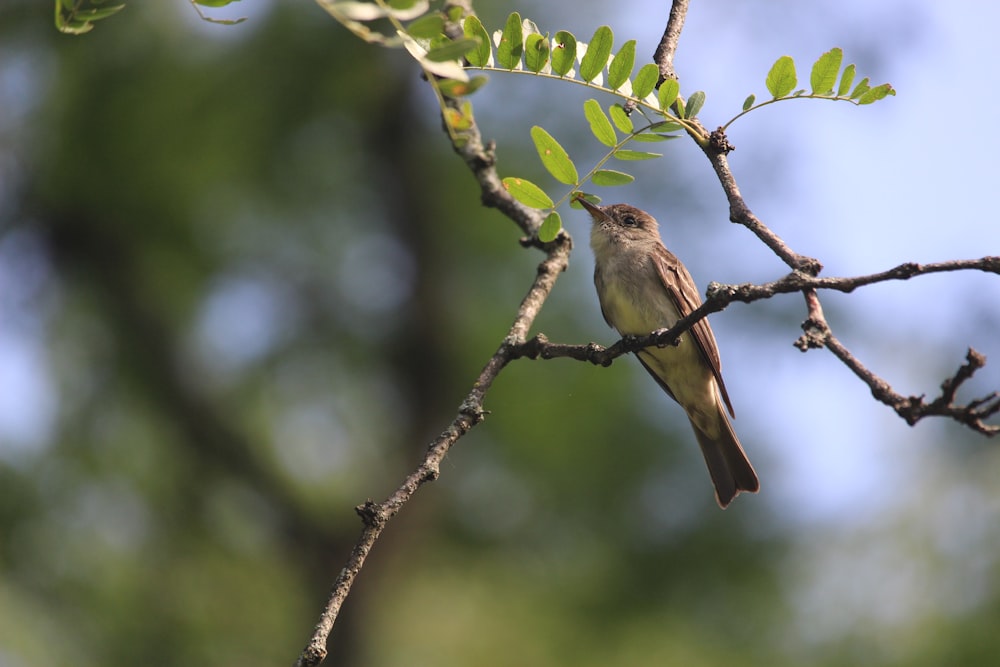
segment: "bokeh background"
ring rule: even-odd
[[[134,2],[80,38],[54,31],[51,2],[7,0],[0,7],[0,665],[274,665],[294,661],[360,528],[353,506],[389,494],[444,426],[502,337],[540,256],[518,245],[515,225],[479,204],[477,186],[444,140],[432,97],[405,54],[362,44],[311,2],[244,1],[227,14],[249,17],[237,27],[204,24],[186,2]],[[826,352],[793,349],[805,309],[799,296],[725,310],[713,318],[740,434],[762,478],[762,491],[720,512],[684,417],[630,359],[604,369],[565,360],[514,363],[486,398],[490,417],[452,450],[439,481],[421,490],[379,542],[332,635],[330,665],[993,665],[1000,646],[1000,456],[996,443],[942,420],[907,427]],[[749,3],[693,2],[676,63],[684,92],[708,91],[702,119],[710,128],[731,118],[780,54],[795,57],[803,81],[814,58],[835,45],[875,83],[892,82],[899,95],[869,107],[819,101],[789,101],[752,114],[731,127],[732,165],[752,209],[799,252],[821,258],[829,276],[869,273],[901,263],[1000,254],[1000,229],[994,217],[999,6],[969,3],[832,1]],[[956,272],[823,297],[829,320],[841,339],[900,392],[933,395],[973,345],[993,360],[962,392],[965,400],[1000,387],[1000,279]],[[729,224],[722,192],[699,150],[684,140],[667,143],[665,159],[636,165],[637,184],[601,194],[651,210],[699,283],[763,281],[784,275],[785,267],[742,228]],[[499,169],[551,187],[527,136],[531,124],[543,124],[583,166],[602,154],[580,113],[585,90],[521,76],[495,76],[473,99],[482,131],[499,142]],[[648,58],[663,31],[663,2],[493,1],[475,5],[490,29],[516,9],[549,32],[567,28],[584,40],[602,23]],[[585,215],[564,215],[578,247],[534,329],[557,341],[612,343],[593,294]]]

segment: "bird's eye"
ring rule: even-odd
[[[623,225],[627,227],[637,227],[638,223],[637,219],[632,215],[626,215],[622,220]]]

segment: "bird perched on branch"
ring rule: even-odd
[[[596,262],[594,279],[604,319],[622,335],[645,336],[657,330],[669,328],[702,304],[694,280],[682,263],[662,244],[656,220],[646,212],[626,204],[598,206],[577,195],[576,199],[592,216],[591,244]],[[719,505],[725,508],[740,491],[758,492],[758,478],[733,430],[726,412],[735,417],[722,377],[718,348],[707,319],[702,319],[680,337],[677,345],[644,348],[635,354],[664,391],[685,409],[709,470]]]

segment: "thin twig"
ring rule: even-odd
[[[595,343],[581,344],[552,343],[541,334],[513,348],[515,358],[525,357],[535,359],[570,358],[607,367],[617,357],[651,346],[675,344],[677,339],[695,323],[707,315],[721,311],[734,302],[750,303],[770,298],[780,294],[803,293],[807,299],[808,321],[814,320],[821,325],[826,322],[816,291],[824,289],[848,293],[859,287],[894,280],[905,280],[918,276],[949,271],[979,270],[1000,275],[1000,256],[989,256],[978,259],[958,260],[926,264],[906,263],[882,272],[852,277],[813,277],[800,272],[792,272],[780,279],[760,285],[747,283],[732,285],[712,282],[707,288],[705,302],[670,328],[642,336],[625,337],[610,347],[604,347]],[[826,339],[824,334],[810,338],[811,330],[802,325],[807,332],[796,346],[804,349],[823,347]]]
[[[402,508],[423,484],[437,479],[440,473],[440,465],[449,451],[460,438],[485,419],[484,397],[501,370],[515,357],[511,352],[521,343],[553,287],[558,276],[567,266],[572,244],[567,236],[562,241],[551,244],[547,257],[540,263],[535,279],[523,300],[505,339],[484,367],[460,406],[457,415],[445,430],[430,443],[421,462],[413,472],[409,474],[394,493],[380,504],[370,500],[356,508],[364,523],[362,532],[332,588],[328,601],[314,630],[313,635],[296,663],[297,667],[315,667],[325,658],[327,640],[342,606],[363,566],[368,555],[388,523]]]
[[[1000,412],[1000,393],[995,391],[961,406],[955,404],[957,389],[986,363],[985,356],[970,347],[966,353],[966,362],[953,375],[942,382],[940,396],[929,403],[924,400],[924,396],[904,396],[894,391],[890,384],[863,365],[833,334],[825,318],[814,290],[807,290],[805,294],[810,317],[802,325],[805,334],[795,343],[803,351],[819,347],[826,347],[846,366],[869,387],[874,398],[891,408],[911,426],[927,416],[940,416],[950,418],[984,435],[993,436],[1000,433],[1000,425],[987,424],[985,420]]]

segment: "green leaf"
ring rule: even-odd
[[[616,186],[629,184],[635,180],[635,176],[616,170],[598,170],[593,173],[591,180],[594,185],[601,186]]]
[[[856,72],[856,68],[854,64],[850,64],[844,69],[838,89],[837,94],[839,96],[843,96],[847,94],[851,88]]]
[[[686,105],[686,118],[693,118],[697,116],[704,104],[707,95],[702,91],[696,91],[689,96]]]
[[[413,21],[406,26],[406,32],[415,38],[421,38],[430,39],[436,37],[442,33],[444,29],[444,20],[442,15],[438,13],[432,13],[421,17]]]
[[[634,131],[634,126],[631,119],[624,109],[622,105],[618,104],[614,104],[609,109],[611,119],[617,129],[624,133],[630,134]]]
[[[659,106],[663,110],[667,110],[676,100],[680,90],[678,81],[674,79],[667,79],[662,82],[659,89],[657,97]]]
[[[243,17],[235,19],[217,19],[204,16],[200,18],[207,22],[219,25],[230,26],[236,25],[241,23],[247,20],[247,17]]]
[[[240,0],[194,0],[195,3],[202,6],[214,8],[221,8]]]
[[[641,67],[633,82],[633,96],[640,100],[645,99],[653,90],[659,78],[659,70],[657,65],[650,63]]]
[[[528,35],[525,41],[525,63],[528,70],[537,73],[542,71],[548,62],[549,58],[549,42],[548,37],[535,33]]]
[[[502,33],[497,49],[497,62],[501,67],[512,70],[519,66],[523,50],[523,34],[521,17],[516,11],[509,15]]]
[[[577,169],[562,146],[547,132],[538,125],[531,128],[530,133],[542,163],[554,178],[560,182],[569,185],[575,185],[579,179]]]
[[[480,21],[475,15],[469,15],[465,20],[463,29],[466,37],[472,39],[477,39],[479,43],[476,49],[465,55],[471,66],[480,67],[487,66],[492,56],[490,39],[489,35]]]
[[[843,53],[842,49],[835,47],[821,56],[813,65],[810,78],[812,93],[816,95],[827,95],[831,94],[842,63]]]
[[[662,157],[662,154],[642,151],[628,150],[620,150],[614,153],[615,158],[626,161],[635,161],[652,159]]]
[[[601,26],[595,32],[580,63],[580,77],[585,81],[589,82],[596,78],[603,70],[610,56],[613,45],[613,34],[611,28],[607,26]]]
[[[467,81],[463,81],[452,79],[442,79],[438,82],[440,89],[444,95],[453,98],[466,96],[471,94],[483,86],[489,79],[485,76],[476,76]]]
[[[684,118],[686,117],[684,100],[680,96],[675,100],[674,104],[677,110],[679,117]]]
[[[105,8],[95,8],[83,10],[77,10],[74,15],[76,20],[88,22],[99,20],[112,15],[124,8],[124,4]]]
[[[755,101],[755,95],[751,94],[745,100],[742,107],[742,111],[748,111],[753,105]]]
[[[442,116],[446,124],[451,128],[460,132],[468,129],[473,126],[472,104],[466,100],[461,105],[459,109],[452,106],[445,107],[442,112]]]
[[[858,105],[863,105],[870,104],[876,101],[883,99],[887,96],[895,96],[895,91],[890,84],[886,83],[874,87],[864,93],[858,100]]]
[[[622,86],[630,77],[633,69],[635,60],[636,40],[633,39],[626,42],[621,48],[609,66],[607,86],[612,90],[616,90]]]
[[[473,50],[478,48],[478,41],[474,39],[465,38],[453,41],[446,41],[440,46],[431,49],[426,55],[426,59],[435,62],[443,62],[457,60]]]
[[[598,102],[593,99],[589,99],[584,104],[584,114],[590,125],[590,128],[595,137],[603,144],[607,146],[615,146],[618,140],[614,129],[610,121],[601,108]]]
[[[647,128],[650,131],[661,133],[666,132],[670,132],[683,129],[683,126],[679,123],[672,121],[660,121]]]
[[[539,241],[547,243],[555,240],[562,228],[561,217],[557,211],[552,211],[544,220],[537,233]]]
[[[56,1],[54,21],[56,29],[65,34],[79,35],[84,34],[93,29],[93,22],[108,17],[123,9],[124,5],[116,5],[103,8],[96,8],[84,10],[74,9],[75,5],[68,2],[62,2]]]
[[[774,98],[784,97],[793,91],[797,83],[794,61],[790,56],[782,56],[773,65],[766,78],[766,85],[768,90]]]
[[[868,76],[861,80],[850,94],[850,99],[855,99],[859,98],[870,90],[869,80]]]
[[[667,135],[649,132],[643,132],[633,136],[632,139],[641,142],[660,142],[678,138],[678,135]]]
[[[558,31],[554,38],[554,46],[551,54],[552,66],[552,70],[560,76],[564,76],[572,70],[576,58],[577,44],[575,36],[567,31]]]
[[[529,207],[536,209],[542,209],[551,208],[554,204],[550,197],[538,186],[527,180],[515,177],[507,177],[502,180],[503,187],[519,202]]]

